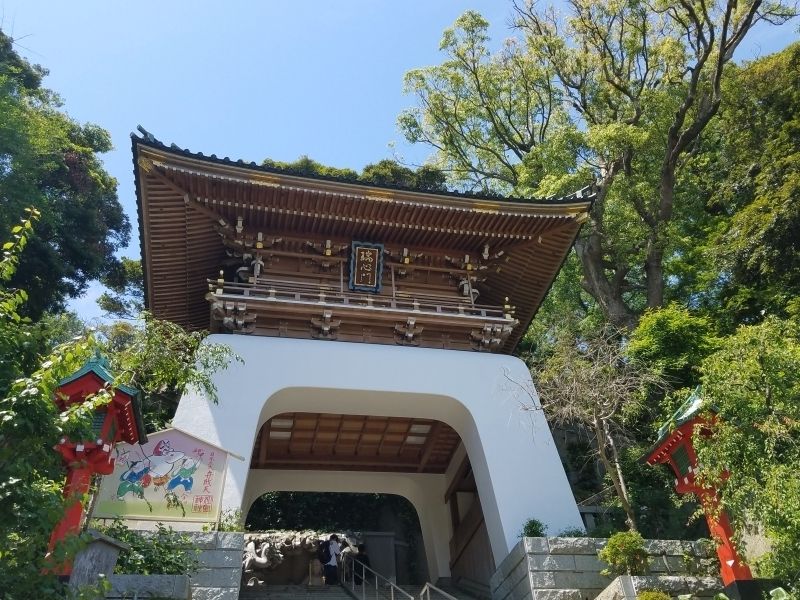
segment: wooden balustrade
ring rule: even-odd
[[[378,310],[397,311],[446,316],[470,317],[486,321],[509,322],[501,306],[471,304],[468,299],[456,296],[416,293],[418,294],[397,293],[394,297],[353,292],[342,292],[337,287],[313,283],[265,278],[260,278],[253,283],[223,282],[221,289],[217,280],[208,280],[210,288],[218,298],[227,297],[234,301],[276,301],[300,303],[325,304],[336,306],[368,308]]]

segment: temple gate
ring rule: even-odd
[[[526,365],[512,354],[548,290],[587,215],[592,196],[585,190],[565,199],[541,201],[499,200],[453,193],[432,193],[296,175],[165,146],[147,133],[133,142],[147,308],[157,316],[191,329],[212,329],[211,341],[227,344],[244,360],[215,375],[220,401],[216,406],[194,392],[183,396],[174,426],[248,458],[229,464],[222,504],[246,512],[254,500],[267,491],[374,492],[401,494],[413,503],[419,516],[431,580],[450,577],[482,585],[516,542],[524,522],[533,516],[549,525],[552,532],[582,524]]]

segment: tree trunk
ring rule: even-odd
[[[647,308],[657,308],[662,306],[664,301],[663,249],[663,243],[659,236],[658,231],[654,231],[650,236],[646,248],[645,271],[647,298]]]
[[[594,422],[594,426],[597,438],[598,454],[601,461],[612,482],[626,516],[626,521],[630,530],[637,531],[637,525],[635,515],[631,503],[616,449],[613,438],[604,423],[599,419],[595,418]],[[608,445],[612,452],[612,457],[609,457],[605,447]]]
[[[582,266],[583,280],[583,286],[589,294],[593,296],[600,306],[606,318],[615,326],[621,328],[633,328],[636,324],[636,317],[623,300],[619,289],[614,288],[605,273],[604,261],[600,233],[593,232],[586,237],[576,240],[575,249]]]
[[[647,308],[657,308],[664,305],[664,289],[665,285],[663,267],[665,237],[664,233],[672,217],[676,179],[675,174],[675,165],[667,157],[662,166],[659,189],[659,207],[657,212],[653,215],[654,225],[648,240],[646,252],[645,267],[647,294]]]

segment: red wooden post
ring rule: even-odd
[[[57,543],[72,535],[79,533],[83,516],[82,498],[87,494],[94,474],[112,474],[114,467],[113,449],[116,443],[123,440],[128,443],[147,442],[141,415],[138,392],[132,388],[122,385],[113,386],[113,377],[104,358],[97,354],[78,371],[60,382],[54,399],[61,411],[74,404],[80,404],[104,389],[110,389],[112,393],[111,402],[96,411],[93,426],[93,435],[91,439],[77,440],[61,439],[54,449],[60,453],[67,470],[64,494],[68,502],[65,514],[52,533],[48,548],[51,553]],[[71,571],[71,565],[62,565],[58,570],[60,575],[68,575]]]
[[[65,510],[65,514],[52,533],[48,550],[52,551],[58,541],[79,533],[83,512],[81,499],[89,490],[93,471],[89,468],[68,468],[66,484],[64,490],[64,496],[71,500]]]
[[[728,515],[719,508],[719,500],[716,490],[698,485],[695,477],[698,465],[697,456],[693,443],[693,437],[696,426],[708,424],[707,418],[701,415],[702,401],[698,387],[673,416],[669,422],[660,428],[658,441],[645,459],[649,465],[664,464],[669,465],[676,477],[675,488],[679,494],[694,493],[699,499],[704,510],[708,526],[711,534],[718,544],[716,551],[721,563],[721,577],[725,586],[753,579],[752,572],[733,546],[733,533]]]

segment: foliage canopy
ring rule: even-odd
[[[20,257],[19,269],[10,282],[27,290],[29,297],[23,313],[39,318],[45,310],[62,309],[66,299],[76,297],[84,292],[90,280],[111,275],[123,267],[115,252],[129,244],[130,224],[117,198],[116,182],[104,169],[98,154],[108,152],[112,147],[109,133],[96,125],[77,123],[60,110],[61,102],[58,95],[40,86],[46,70],[21,58],[14,49],[12,39],[0,30],[0,142],[0,239],[9,239],[16,220],[26,207],[35,207],[41,215],[35,232],[28,240],[29,250]]]

